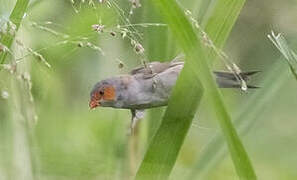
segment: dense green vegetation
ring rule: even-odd
[[[296,142],[296,68],[296,28],[295,18],[297,3],[287,0],[280,2],[276,0],[264,1],[222,0],[175,1],[171,0],[140,1],[90,0],[0,0],[0,7],[0,179],[134,179],[189,179],[267,179],[295,179],[297,175],[295,169],[297,162],[295,155],[297,149]],[[132,68],[149,61],[168,61],[182,53],[185,53],[185,67],[172,94],[168,107],[151,109],[140,123],[133,136],[127,135],[130,118],[130,111],[108,108],[100,108],[90,111],[88,107],[89,93],[93,85],[100,80],[120,74],[128,73]],[[226,65],[230,67],[235,63],[244,71],[260,70],[251,83],[262,88],[245,91],[239,90],[217,88],[211,74],[212,70],[228,70]],[[277,36],[277,32],[281,32],[283,36]]]

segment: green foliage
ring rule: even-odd
[[[284,63],[276,62],[267,73],[261,75],[264,77],[260,84],[261,84],[261,88],[254,92],[252,96],[244,102],[243,106],[240,109],[242,110],[236,115],[235,119],[234,124],[238,130],[241,137],[249,133],[250,129],[254,125],[256,121],[260,121],[259,116],[264,110],[266,105],[270,103],[271,99],[279,93],[280,88],[287,82],[288,78],[286,68]],[[227,153],[226,144],[222,136],[222,133],[217,133],[207,145],[205,146],[193,168],[188,178],[189,180],[196,179],[205,179],[208,174],[226,157]]]
[[[255,179],[255,174],[251,165],[248,157],[232,125],[230,116],[227,112],[220,93],[212,77],[212,73],[206,60],[203,45],[201,44],[189,22],[180,8],[174,1],[155,1],[155,3],[163,12],[163,14],[169,26],[186,55],[186,64],[180,75],[176,86],[173,91],[161,125],[154,137],[148,149],[135,179],[165,179],[169,176],[177,157],[179,151],[190,126],[193,118],[202,96],[203,90],[200,81],[200,79],[204,88],[205,86],[207,96],[211,101],[214,108],[224,135],[227,140],[229,149],[235,165],[239,177],[244,178]]]
[[[268,35],[268,37],[275,46],[282,54],[287,62],[290,68],[292,73],[297,80],[297,55],[288,45],[286,40],[282,34],[274,35],[276,34],[272,31],[271,35]]]
[[[232,29],[233,25],[234,25],[245,2],[245,0],[218,0],[215,4],[213,9],[212,9],[207,21],[203,21],[206,23],[205,26],[205,30],[215,45],[219,48],[223,48],[224,45]]]
[[[18,30],[25,13],[29,3],[29,0],[17,0],[17,1],[11,14],[10,15],[9,20],[14,24],[10,24],[14,26],[12,30],[13,30],[12,34],[4,34],[1,38],[0,42],[5,46],[8,48],[10,48],[12,44],[14,37]],[[0,56],[0,64],[3,64],[8,53],[6,50],[5,52],[1,53]],[[11,28],[13,27],[8,27]]]
[[[133,8],[131,2],[139,1],[93,0],[34,0],[27,4],[25,0],[0,0],[0,56],[5,62],[0,65],[0,150],[0,179],[83,179],[133,179],[152,138],[159,139],[158,148],[150,160],[161,162],[159,167],[149,163],[145,166],[157,172],[149,178],[170,176],[172,180],[186,179],[190,173],[191,179],[234,179],[238,178],[227,147],[226,139],[214,117],[214,108],[208,87],[204,86],[204,100],[200,102],[202,91],[198,81],[206,78],[196,74],[201,73],[200,60],[207,60],[210,68],[214,63],[216,70],[227,70],[222,65],[217,52],[213,51],[205,44],[199,46],[198,52],[191,52],[197,50],[198,38],[192,40],[187,32],[192,31],[189,24],[185,25],[184,18],[180,16],[168,17],[177,13],[172,8],[166,19],[161,16],[160,8],[153,6],[155,1],[140,0],[141,7]],[[297,161],[294,155],[297,150],[296,140],[297,134],[296,108],[297,104],[296,84],[286,63],[278,58],[280,54],[265,36],[274,26],[281,30],[290,44],[287,48],[293,51],[296,47],[296,33],[297,25],[294,21],[297,3],[290,0],[269,0],[269,7],[265,1],[250,1],[244,4],[244,0],[189,0],[178,1],[183,10],[190,10],[188,17],[195,29],[193,18],[198,21],[218,49],[224,48],[224,53],[236,60],[242,71],[258,70],[262,72],[253,77],[251,84],[261,88],[244,93],[240,90],[222,89],[221,92],[234,120],[234,124],[248,151],[259,179],[296,179],[296,171]],[[138,134],[133,143],[127,133],[130,120],[130,111],[108,108],[100,108],[90,111],[88,107],[89,93],[95,83],[103,79],[128,73],[131,69],[141,64],[142,60],[153,61],[170,61],[182,51],[189,48],[188,42],[197,41],[191,44],[191,50],[187,50],[187,66],[169,108],[162,126],[163,131],[159,138],[153,137],[161,122],[161,117],[166,107],[151,109],[145,119],[140,121]],[[146,50],[140,55],[135,52],[130,38],[136,39]],[[6,33],[5,23],[11,21],[15,26],[10,32]],[[51,65],[50,69],[40,64],[38,57],[42,57]],[[95,24],[104,25],[103,32],[97,32],[91,27]],[[123,28],[126,28],[126,38],[122,37]],[[158,167],[167,174],[159,175]],[[181,22],[177,28],[171,21]],[[7,44],[8,36],[12,38],[11,45]],[[169,19],[171,26],[164,25]],[[197,113],[194,107],[200,105]],[[181,39],[180,31],[186,39]],[[200,57],[200,51],[206,55]],[[19,19],[9,18],[13,15]],[[296,66],[292,58],[291,64]],[[180,100],[180,105],[174,104]],[[194,115],[193,123],[190,122]]]
[[[165,27],[149,28],[145,29],[144,34],[147,37],[144,42],[144,47],[146,50],[146,56],[148,61],[164,61],[169,60],[174,57],[175,53],[174,43],[171,36],[167,26],[163,26]],[[163,23],[163,20],[155,7],[152,1],[143,1],[142,4],[143,8],[142,21],[156,23]],[[148,140],[150,140],[155,133],[158,128],[160,124],[160,120],[163,113],[163,108],[153,108],[155,109],[150,109],[148,114],[149,116],[147,123],[148,123]],[[158,45],[158,48],[155,46]]]

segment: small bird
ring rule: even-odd
[[[130,109],[132,114],[131,124],[130,127],[132,131],[135,126],[137,121],[143,117],[145,109],[163,106],[167,106],[171,91],[175,84],[179,74],[184,65],[184,62],[174,60],[170,62],[153,62],[149,63],[145,66],[135,68],[128,74],[109,78],[96,83],[91,92],[89,106],[91,110],[97,107],[109,107],[125,109]],[[241,88],[241,83],[238,81],[233,73],[225,72],[213,72],[217,83],[220,88]],[[259,71],[252,71],[250,72],[245,72],[240,74],[244,81],[249,80],[249,77]],[[257,87],[248,85],[248,88],[257,88]]]

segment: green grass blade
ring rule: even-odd
[[[179,151],[182,144],[185,136],[191,124],[192,119],[194,116],[198,103],[201,98],[202,92],[200,89],[198,93],[193,90],[187,92],[187,98],[182,98],[182,96],[178,96],[178,92],[182,95],[186,95],[182,89],[197,89],[201,88],[197,85],[195,88],[190,84],[194,82],[191,81],[192,73],[188,71],[183,71],[178,81],[178,82],[182,82],[182,87],[173,91],[172,99],[180,101],[179,105],[185,107],[192,107],[190,108],[178,108],[172,105],[175,101],[171,100],[168,107],[160,127],[157,132],[152,141],[147,152],[139,170],[138,171],[136,179],[166,179],[169,175],[174,164]],[[195,101],[191,101],[194,99]]]
[[[218,0],[213,6],[210,11],[208,11],[204,18],[202,22],[206,32],[212,40],[216,47],[221,49],[224,45],[232,29],[232,28],[236,21],[243,6],[244,6],[245,0]],[[208,146],[204,150],[194,168],[190,174],[189,179],[194,179],[195,176],[200,177],[205,173],[204,169],[208,170],[212,167],[214,167],[210,165],[217,163],[212,161],[215,157],[222,155],[219,151],[220,147],[219,143],[223,144],[223,138],[221,133],[219,138],[214,138]],[[209,60],[213,60],[216,56],[216,53],[209,51],[208,53]]]
[[[179,151],[190,126],[193,118],[202,96],[202,88],[201,83],[206,90],[206,94],[212,104],[227,142],[235,167],[240,178],[245,179],[256,179],[256,177],[249,159],[243,147],[231,122],[231,118],[227,112],[220,93],[213,78],[201,44],[189,22],[180,8],[175,1],[163,0],[154,0],[155,4],[163,11],[163,14],[178,42],[186,55],[186,64],[177,81],[177,85],[173,90],[164,118],[147,151],[143,161],[137,173],[136,179],[166,179],[168,178],[176,160]]]
[[[217,0],[217,2],[211,12],[210,11],[211,15],[202,23],[205,28],[204,27],[205,30],[216,46],[217,47],[221,49],[224,45],[230,33],[243,6],[244,6],[245,0]]]
[[[144,46],[146,50],[146,56],[149,61],[164,61],[172,59],[175,55],[175,49],[172,37],[169,33],[168,26],[160,27],[146,28],[144,34],[145,37],[150,37],[145,39]],[[150,140],[155,133],[158,128],[160,124],[163,112],[163,108],[155,108],[149,110],[148,117],[148,140]],[[163,23],[163,21],[154,5],[152,1],[145,1],[142,3],[143,13],[143,22],[159,23]],[[160,45],[156,48],[156,44]]]
[[[249,98],[247,102],[243,103],[242,110],[236,117],[234,123],[238,130],[240,135],[242,136],[248,133],[250,128],[258,119],[258,115],[262,112],[266,105],[276,94],[285,82],[289,79],[286,65],[283,63],[276,62],[270,69],[270,71],[262,77],[266,77],[262,81],[260,89],[253,93],[252,97]],[[199,179],[205,179],[206,177],[211,171],[227,154],[226,144],[223,138],[221,133],[217,133],[212,139],[205,147],[190,173],[188,180]]]
[[[167,25],[162,27],[146,28],[145,31],[145,36],[150,38],[148,38],[144,39],[145,43],[146,55],[149,61],[153,61],[156,60],[160,61],[164,61],[168,58],[166,52],[169,45],[168,42],[168,29]],[[144,22],[157,23],[163,23],[158,12],[154,6],[153,7],[152,1],[145,1],[142,3],[143,7],[143,20]],[[158,44],[161,46],[158,48],[156,48],[156,44]]]
[[[5,34],[2,36],[0,41],[2,45],[3,45],[8,48],[12,47],[11,46],[15,35],[18,30],[25,13],[29,3],[29,0],[17,0],[17,1],[11,14],[9,18],[9,19],[15,26],[15,33],[14,31],[13,35],[9,34]],[[8,52],[6,51],[2,51],[4,52],[0,53],[0,64],[3,64],[7,55]]]
[[[223,48],[230,33],[238,17],[243,6],[244,6],[245,0],[213,0],[210,4],[208,9],[210,10],[204,16],[202,23],[202,25],[205,30],[205,31],[217,49],[221,49]],[[218,55],[215,51],[210,49],[207,53],[208,60],[212,62]]]
[[[275,34],[272,30],[271,36],[269,33],[268,37],[271,41],[282,54],[285,58],[285,59],[290,67],[290,69],[292,73],[296,79],[297,81],[297,56],[295,52],[290,48],[286,40],[282,34],[275,35]]]
[[[199,20],[197,21],[203,21],[204,18],[207,13],[208,12],[212,12],[208,9],[212,7],[211,5],[215,2],[212,0],[206,1],[202,0],[198,0],[195,2],[197,3],[193,5],[194,9],[193,7],[193,12],[194,16]]]

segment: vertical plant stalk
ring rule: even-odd
[[[193,118],[201,99],[203,92],[201,84],[207,89],[206,94],[212,104],[227,142],[237,173],[241,179],[257,179],[246,152],[231,122],[230,116],[227,112],[220,93],[212,76],[212,72],[209,67],[200,39],[198,39],[191,25],[180,8],[174,0],[154,0],[155,4],[160,8],[172,31],[183,50],[186,55],[186,63],[179,77],[171,95],[167,109],[161,125],[154,137],[147,151],[143,161],[137,173],[136,179],[166,179],[168,178],[176,160],[179,151],[190,126]]]
[[[11,23],[12,23],[15,25],[15,29],[13,33],[11,34],[8,33],[3,35],[1,38],[0,42],[5,46],[10,49],[11,46],[15,36],[20,26],[22,20],[24,16],[28,6],[29,2],[29,0],[17,0],[17,1],[11,14],[10,15],[9,19]],[[2,51],[4,52],[0,52],[0,64],[2,64],[4,63],[8,53],[7,51]]]
[[[134,176],[135,172],[136,174],[137,167],[136,167],[138,162],[139,156],[139,142],[140,138],[139,133],[139,124],[137,124],[134,128],[133,133],[130,134],[128,138],[128,146],[129,168],[129,179]]]
[[[23,86],[23,84],[17,77],[12,77],[12,84],[11,88],[13,93],[12,104],[14,110],[12,116],[13,121],[12,126],[13,136],[12,140],[13,148],[13,160],[13,166],[12,168],[14,173],[10,174],[13,179],[24,179],[34,179],[33,171],[32,156],[31,158],[32,153],[30,147],[32,143],[31,135],[32,133],[29,128],[29,124],[28,119],[30,112],[29,108],[27,103],[28,97],[25,98],[24,92],[24,88],[19,86]],[[22,21],[24,17],[30,1],[28,0],[17,0],[13,10],[9,18],[9,24],[8,28],[12,28],[13,29],[8,29],[9,33],[3,34],[0,40],[1,45],[4,45],[7,49],[1,52],[0,53],[0,64],[4,63],[10,48]]]
[[[32,139],[31,133],[31,129],[29,126],[28,112],[30,107],[28,101],[29,101],[25,94],[28,93],[23,91],[27,87],[24,87],[24,83],[20,80],[18,80],[15,76],[11,78],[12,83],[11,88],[13,96],[12,98],[12,110],[13,108],[12,117],[12,122],[13,140],[12,138],[13,143],[12,158],[13,166],[10,172],[18,172],[16,173],[11,173],[12,179],[34,179],[33,170],[33,166],[32,159],[33,159],[30,145],[32,145],[31,141]]]

